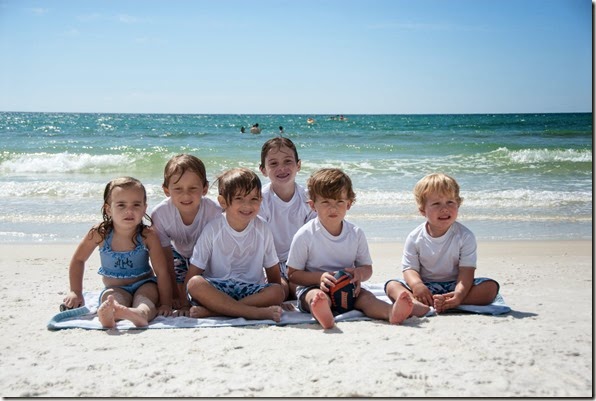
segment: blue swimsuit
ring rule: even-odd
[[[140,277],[152,272],[151,266],[149,264],[149,255],[148,250],[143,244],[141,234],[137,234],[137,246],[132,251],[118,252],[111,250],[111,245],[113,234],[112,230],[106,238],[103,245],[99,250],[100,254],[101,266],[98,271],[98,274],[107,277],[122,279],[126,279]]]
[[[153,272],[149,263],[149,256],[148,249],[142,244],[142,237],[139,232],[137,239],[137,246],[132,251],[116,252],[111,249],[111,243],[113,235],[113,231],[111,231],[106,238],[103,245],[99,250],[100,254],[101,266],[98,270],[98,274],[108,277],[123,279],[141,277]],[[130,285],[109,287],[110,288],[119,288],[126,291],[133,296],[138,289],[146,283],[151,282],[157,283],[156,277],[152,275],[151,277],[140,280]],[[103,294],[109,288],[105,288],[99,295],[99,304],[101,304]]]

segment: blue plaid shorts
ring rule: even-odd
[[[172,247],[172,249],[174,260],[174,269],[176,281],[178,283],[184,283],[186,275],[188,271],[189,261],[188,259],[181,255]]]
[[[239,300],[259,292],[265,288],[274,285],[270,283],[264,284],[247,283],[231,279],[221,279],[205,278],[205,280],[215,287],[218,290],[228,295],[236,300]],[[198,305],[197,301],[192,298],[187,292],[187,296],[192,305]]]

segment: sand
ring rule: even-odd
[[[281,327],[259,326],[166,330],[101,331],[76,329],[49,331],[46,327],[68,289],[68,263],[76,245],[0,245],[1,320],[0,337],[0,395],[4,397],[182,397],[250,396],[265,397],[343,396],[358,397],[593,397],[593,304],[592,241],[513,241],[480,243],[478,276],[492,277],[501,283],[501,293],[513,311],[506,315],[494,317],[459,313],[409,319],[400,327],[377,321],[342,322],[326,332],[314,324]],[[370,282],[382,282],[397,275],[402,243],[371,243],[375,272]],[[102,283],[96,273],[98,258],[95,252],[87,268],[84,284],[85,290],[100,289]]]

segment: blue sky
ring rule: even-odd
[[[88,0],[0,0],[0,111],[12,111],[285,114],[383,114],[583,112],[592,111],[592,4],[590,0],[172,0]]]

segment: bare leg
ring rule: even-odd
[[[159,295],[156,283],[146,283],[137,290],[134,295],[132,309],[131,307],[128,316],[123,318],[130,320],[138,327],[145,326],[157,316],[157,304],[159,299]],[[132,313],[138,317],[131,318]]]
[[[478,285],[473,285],[466,297],[461,303],[463,305],[489,305],[494,299],[498,292],[498,286],[496,282],[492,281],[485,281]],[[438,313],[457,307],[459,304],[453,301],[453,292],[440,295],[438,294],[433,296],[434,306]]]
[[[400,294],[404,292],[408,294],[412,300],[413,304],[413,308],[411,314],[413,316],[421,317],[426,315],[429,311],[430,307],[413,298],[412,293],[399,282],[395,281],[392,281],[387,284],[386,289],[386,293],[390,299],[394,302],[399,298]]]
[[[120,307],[124,305],[128,306],[132,305],[132,296],[127,292],[118,288],[110,288],[103,292],[100,306],[97,311],[99,320],[103,327],[112,328],[116,326],[117,317],[115,315],[117,306]]]
[[[285,293],[282,285],[276,284],[269,286],[254,294],[245,297],[237,301],[246,305],[258,307],[264,307],[274,305],[280,305],[284,301]]]
[[[473,285],[465,299],[463,300],[462,304],[475,305],[487,305],[491,303],[497,295],[498,291],[498,284],[494,281],[485,281],[477,285]]]
[[[386,320],[393,324],[397,324],[401,323],[411,315],[413,307],[412,299],[406,292],[402,292],[394,303],[390,304],[379,299],[372,293],[367,290],[361,289],[360,293],[356,299],[355,308],[360,310],[367,316],[375,319]]]
[[[231,297],[215,288],[201,276],[194,276],[188,283],[188,293],[205,308],[214,314],[236,317],[243,317],[247,319],[260,320],[273,320],[277,322],[281,321],[282,308],[277,304],[281,303],[281,299],[276,305],[268,306],[253,306],[237,301]],[[265,289],[274,288],[273,286]],[[197,313],[197,308],[194,312]]]
[[[321,290],[314,289],[308,292],[305,296],[304,300],[308,306],[308,309],[316,320],[322,325],[324,329],[329,329],[333,327],[335,323],[335,319],[331,310],[331,302],[327,295]]]
[[[146,283],[138,289],[132,298],[127,292],[117,289],[113,289],[105,292],[103,297],[105,300],[98,309],[98,317],[103,327],[110,328],[115,327],[118,320],[129,320],[137,327],[144,327],[156,316],[157,312],[156,304],[158,297],[157,287],[155,283]],[[125,306],[131,304],[132,300],[132,306]]]

